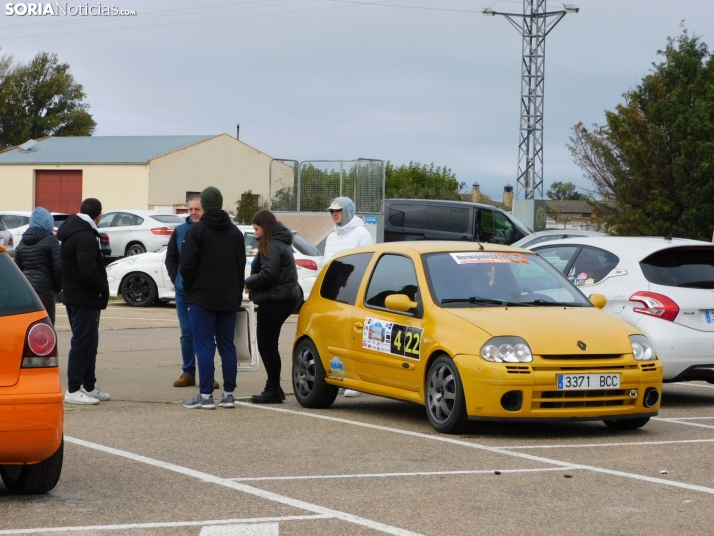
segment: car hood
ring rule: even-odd
[[[478,327],[493,336],[519,336],[526,340],[535,355],[614,354],[631,353],[632,349],[627,335],[640,333],[638,329],[594,307],[484,307],[480,308],[450,308],[444,310]],[[578,341],[585,343],[587,349],[581,350],[578,345]]]
[[[134,269],[147,266],[154,268],[163,264],[163,258],[165,254],[164,250],[157,252],[150,252],[132,256],[126,257],[114,262],[107,266],[108,271],[112,270],[129,269]]]

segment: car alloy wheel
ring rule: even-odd
[[[455,433],[463,431],[466,427],[468,422],[464,399],[463,389],[457,367],[451,358],[445,355],[441,355],[432,362],[427,375],[426,388],[426,406],[428,418],[436,430],[443,433]]]
[[[146,274],[138,273],[134,273],[128,275],[121,284],[121,293],[124,300],[127,304],[137,307],[143,307],[151,305],[156,299],[158,291],[154,282],[151,277]]]
[[[137,244],[133,244],[127,248],[126,252],[126,256],[133,256],[145,253],[146,252],[146,248],[141,244],[139,243],[135,243]]]
[[[297,346],[294,353],[292,372],[293,389],[296,399],[303,407],[312,408],[326,408],[332,405],[338,393],[338,387],[325,382],[325,371],[316,348],[312,341],[304,338]]]

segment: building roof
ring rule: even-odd
[[[145,164],[153,159],[207,140],[216,136],[182,135],[184,136],[87,136],[65,137],[49,137],[38,140],[29,151],[24,151],[18,147],[12,148],[0,153],[0,165],[16,164]]]

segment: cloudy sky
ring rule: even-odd
[[[504,18],[481,16],[484,7],[506,12],[520,12],[521,0],[248,0],[206,0],[204,4],[182,0],[102,0],[102,5],[137,11],[135,17],[27,16],[8,15],[5,1],[0,19],[0,47],[24,62],[40,51],[57,52],[60,61],[69,63],[77,81],[83,84],[100,135],[215,134],[225,132],[235,136],[235,125],[241,123],[241,140],[275,157],[301,160],[377,158],[400,164],[412,161],[450,166],[460,181],[480,183],[483,191],[499,200],[505,183],[515,184],[519,130],[521,38]],[[680,23],[714,47],[714,2],[707,0],[572,0],[581,13],[566,16],[547,38],[545,97],[545,183],[570,180],[585,190],[590,187],[565,147],[573,124],[603,122],[605,109],[612,110],[649,70],[668,37],[681,34]],[[551,0],[549,10],[561,9],[562,4]],[[85,4],[69,0],[68,7]]]

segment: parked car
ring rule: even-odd
[[[645,237],[593,237],[585,239],[567,239],[536,246],[534,250],[561,271],[586,294],[597,293],[604,295],[607,300],[604,310],[631,323],[644,333],[652,343],[664,366],[664,381],[704,380],[714,384],[714,262],[714,243],[673,238]],[[538,284],[534,283],[533,291],[537,291]]]
[[[99,230],[109,236],[111,254],[114,258],[141,254],[147,252],[154,252],[166,247],[175,227],[185,222],[185,217],[178,215],[161,213],[150,210],[127,209],[108,212],[101,216],[98,226]]]
[[[121,295],[127,304],[140,307],[151,305],[157,301],[169,301],[175,298],[174,288],[165,266],[166,248],[158,252],[141,254],[124,258],[107,265],[107,274],[111,296]],[[304,296],[309,296],[322,262],[322,257],[317,249],[300,235],[294,234],[293,251],[300,285]],[[245,276],[250,275],[250,265],[257,251],[257,240],[252,226],[238,226],[244,235],[246,250],[246,261]],[[244,293],[244,299],[248,299]]]
[[[63,400],[58,365],[57,336],[41,302],[28,282],[4,249],[0,246],[0,363],[0,477],[10,493],[19,494],[44,493],[54,488],[60,477],[63,459]]]
[[[340,387],[422,404],[433,427],[441,433],[456,433],[464,429],[468,420],[602,420],[613,429],[641,428],[658,411],[663,370],[647,339],[638,329],[593,307],[605,301],[601,295],[590,302],[566,278],[542,258],[526,250],[496,245],[428,241],[368,245],[336,256],[321,271],[314,290],[300,311],[293,351],[292,381],[296,400],[306,408],[327,408],[333,403]]]
[[[600,236],[608,236],[607,233],[595,231],[581,230],[547,230],[543,231],[535,232],[534,233],[511,244],[514,247],[527,248],[529,249],[536,245],[555,240],[570,238],[574,238]]]
[[[12,234],[5,225],[1,219],[0,222],[0,246],[4,247],[9,254],[14,257],[14,247],[15,249],[14,239]]]
[[[511,215],[500,209],[490,205],[469,202],[413,199],[387,199],[384,203],[385,210],[384,237],[385,242],[421,240],[461,240],[487,242],[501,244],[510,244],[533,233],[530,229]]]
[[[11,256],[14,256],[14,248],[18,245],[22,238],[23,233],[28,229],[32,211],[4,211],[0,213],[0,220],[12,234],[12,243],[10,248],[6,247]],[[53,233],[55,234],[64,221],[70,214],[51,212],[55,223]]]

